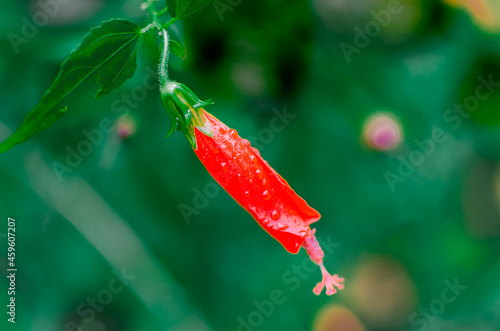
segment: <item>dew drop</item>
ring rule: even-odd
[[[236,130],[232,129],[229,131],[230,133],[233,138],[237,138],[238,136],[238,134]]]
[[[269,200],[271,197],[271,195],[267,190],[263,192],[263,196],[264,200]]]
[[[271,218],[274,220],[278,220],[280,216],[280,212],[276,210],[273,210],[271,214]]]
[[[289,226],[285,224],[279,223],[276,225],[277,229],[282,230],[284,230],[288,228]]]
[[[244,139],[243,138],[243,143],[246,145],[250,146],[251,145],[249,141],[250,140]]]
[[[221,162],[221,165],[224,171],[227,172],[229,171],[229,169],[226,162]]]
[[[227,132],[222,128],[220,128],[219,131],[220,134],[224,134]]]
[[[253,147],[251,148],[254,153],[258,156],[260,156],[260,154],[259,150]]]
[[[244,194],[247,198],[248,197],[250,196],[250,192],[249,191],[245,191]]]
[[[257,170],[256,173],[259,179],[263,179],[264,175],[261,170]]]
[[[266,217],[266,219],[262,220],[262,222],[265,226],[266,225],[270,222],[269,221]]]
[[[250,155],[250,158],[251,162],[256,163],[257,159],[254,155]]]

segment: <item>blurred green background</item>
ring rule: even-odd
[[[139,52],[138,69],[133,78],[107,96],[95,100],[96,84],[83,84],[63,102],[70,110],[56,125],[0,156],[1,330],[321,330],[500,330],[500,89],[500,9],[496,0],[481,1],[287,0],[254,1],[218,0],[199,17],[173,25],[171,35],[186,47],[185,59],[171,58],[171,77],[188,85],[201,97],[216,101],[208,110],[261,149],[262,155],[323,218],[316,224],[318,238],[329,243],[325,263],[328,269],[345,277],[345,289],[332,297],[314,296],[311,290],[320,278],[320,270],[304,268],[307,254],[290,255],[223,191],[214,191],[213,181],[179,132],[164,140],[169,124],[155,85],[159,46],[153,32],[147,35]],[[4,0],[0,14],[0,105],[0,139],[6,138],[36,103],[57,74],[60,64],[89,28],[110,17],[124,17],[144,27],[148,23],[138,0]],[[7,217],[16,218],[16,325],[7,322]],[[291,116],[279,131],[270,123],[284,110]],[[196,209],[188,218],[182,215],[180,205]],[[111,120],[116,125],[107,133],[100,128]]]

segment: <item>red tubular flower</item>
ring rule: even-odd
[[[320,214],[295,193],[288,184],[260,155],[259,151],[251,146],[248,140],[239,137],[238,133],[201,108],[195,109],[187,99],[192,99],[195,104],[201,104],[185,86],[177,85],[175,100],[182,100],[183,105],[179,108],[182,114],[189,114],[189,119],[187,127],[181,131],[189,134],[188,139],[191,143],[196,154],[209,172],[214,178],[259,224],[266,231],[279,242],[291,253],[296,254],[302,246],[313,262],[320,266],[323,278],[313,290],[318,296],[326,285],[328,295],[334,294],[337,288],[342,289],[344,279],[328,273],[323,264],[324,253],[315,237],[315,229],[311,230],[310,224],[320,219]],[[185,116],[182,120],[174,119],[178,123],[185,120]],[[184,96],[185,92],[189,94],[189,98]]]

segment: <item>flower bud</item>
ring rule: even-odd
[[[130,137],[134,136],[137,130],[137,122],[135,118],[134,117],[127,114],[125,114],[121,116],[116,120],[117,129],[117,133],[120,139],[123,140],[129,139]]]
[[[368,117],[365,121],[362,132],[364,142],[370,147],[377,150],[384,151],[395,149],[399,146],[402,140],[402,127],[397,118],[390,113],[382,112],[377,112]]]

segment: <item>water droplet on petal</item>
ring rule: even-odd
[[[244,194],[247,198],[248,197],[250,196],[250,192],[249,191],[245,191]]]
[[[288,228],[289,226],[285,224],[279,223],[276,225],[277,229],[282,230],[284,230]]]
[[[261,170],[257,170],[256,173],[259,179],[263,179],[264,175]]]
[[[224,135],[226,132],[223,128],[220,128],[219,131],[219,133]]]
[[[278,220],[280,216],[280,212],[276,210],[273,210],[271,214],[271,218],[274,220]]]
[[[266,219],[262,220],[262,222],[265,226],[266,225],[270,222],[269,221],[266,217]]]
[[[268,192],[267,190],[263,192],[263,196],[264,200],[269,200],[271,197],[271,193],[270,195],[269,190]]]
[[[254,153],[258,156],[260,156],[260,154],[259,150],[253,147],[251,148]]]
[[[221,165],[224,171],[227,172],[229,171],[229,169],[226,162],[221,162]]]
[[[230,133],[233,138],[237,138],[238,136],[238,134],[236,130],[232,129],[229,131]]]

